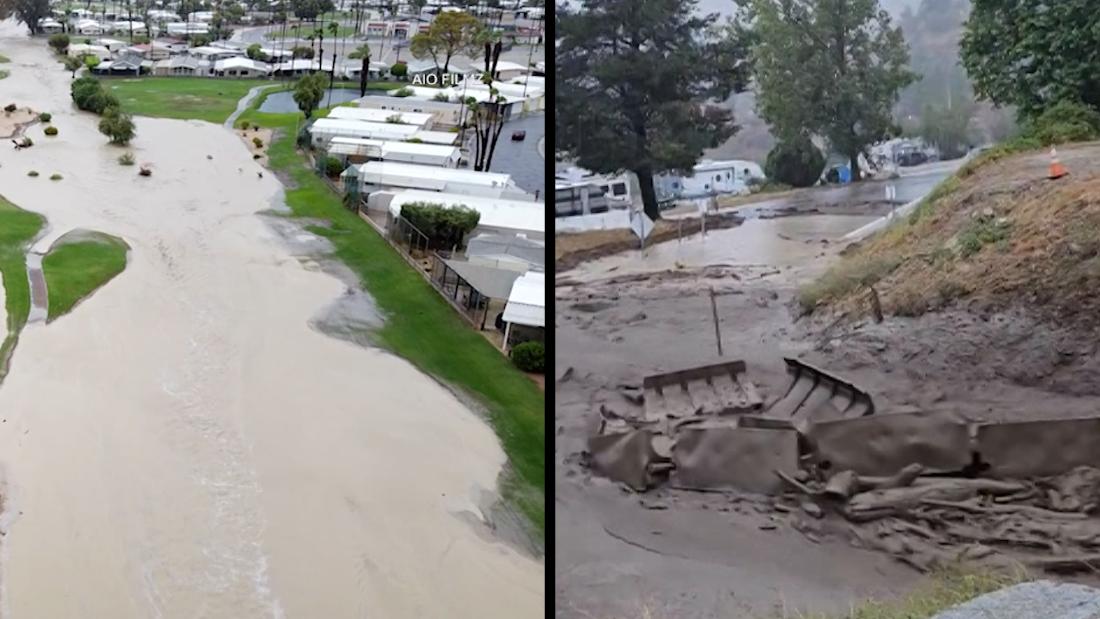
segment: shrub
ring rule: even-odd
[[[765,169],[768,180],[797,187],[806,187],[811,186],[818,180],[825,165],[825,158],[808,137],[800,136],[777,143],[767,157]]]
[[[17,108],[17,104],[12,103],[10,104],[9,104],[4,107],[4,111],[10,113],[15,112]]]
[[[125,145],[134,137],[135,131],[134,123],[129,115],[120,111],[118,107],[111,106],[107,108],[104,112],[103,118],[100,120],[99,127],[100,132],[109,137],[110,142],[113,144]]]
[[[402,206],[401,216],[427,236],[430,248],[447,249],[461,245],[463,240],[477,225],[480,219],[480,213],[467,207],[460,205],[453,208],[448,208],[442,204],[423,202],[411,202]]]
[[[258,137],[253,137],[252,141],[255,147],[260,148],[264,147],[263,146],[263,140]]]
[[[60,180],[64,177],[58,173],[53,173],[49,178],[54,181]]]
[[[250,125],[249,121],[245,120],[241,120],[239,124],[239,128],[246,131],[250,126]]]
[[[433,96],[433,101],[445,102],[449,101],[449,97],[446,93],[440,92]]]
[[[407,64],[403,62],[398,62],[390,67],[390,73],[394,76],[400,78],[404,78],[407,74],[408,71]]]
[[[93,77],[85,76],[72,81],[71,90],[72,99],[79,109],[92,112],[101,115],[107,108],[119,106],[119,102],[113,94],[104,90],[100,82]]]
[[[38,118],[41,122],[45,123],[49,123],[50,122],[52,118],[51,114],[44,112],[39,114]]]
[[[338,158],[329,156],[324,159],[324,169],[327,176],[332,177],[337,177],[344,171],[345,167],[343,162]]]
[[[299,46],[292,49],[292,57],[299,59],[312,59],[315,53],[313,48],[306,46]]]
[[[54,126],[51,125],[44,128],[44,134],[48,136],[56,136],[58,133],[58,129]]]
[[[405,97],[411,96],[415,93],[411,88],[407,87],[403,87],[403,88],[396,90],[392,93],[392,96],[404,98]]]
[[[70,43],[69,35],[60,33],[51,35],[48,39],[48,45],[60,54],[65,53]]]
[[[545,348],[543,343],[535,341],[529,341],[518,344],[511,349],[510,356],[515,365],[522,371],[542,374],[545,370]]]
[[[120,165],[125,166],[129,166],[134,165],[135,159],[132,153],[127,152],[119,156],[117,160]]]
[[[27,173],[27,176],[32,177],[38,177],[40,173],[36,171],[36,170],[32,170]]]
[[[24,137],[21,141],[22,146],[27,147],[33,146],[33,140],[29,137]]]
[[[1068,142],[1092,140],[1100,136],[1100,111],[1081,103],[1063,100],[1046,110],[1025,129],[1025,135],[1036,139],[1046,146]]]

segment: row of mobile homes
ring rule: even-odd
[[[449,168],[382,161],[370,161],[356,167],[351,167],[344,171],[345,183],[350,177],[355,179],[361,196],[367,196],[378,191],[416,190],[511,200],[534,202],[533,197],[517,186],[508,174]]]
[[[311,143],[316,150],[327,150],[332,139],[338,137],[400,141],[409,140],[421,130],[414,125],[380,122],[370,122],[351,119],[335,118],[322,118],[315,121],[310,127]]]
[[[379,123],[381,122],[397,124],[412,125],[422,129],[431,130],[432,115],[425,113],[404,112],[398,111],[358,107],[340,106],[331,110],[327,117],[332,118],[356,120]]]
[[[458,127],[468,114],[466,107],[458,102],[457,98],[441,101],[435,98],[409,97],[397,97],[382,95],[369,95],[355,100],[356,104],[362,108],[370,108],[402,112],[425,113],[432,115],[432,124],[438,127],[449,128]]]

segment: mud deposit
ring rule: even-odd
[[[803,253],[757,260],[737,254],[719,264],[670,265],[637,256],[621,263],[587,264],[559,276],[557,291],[556,425],[557,581],[555,594],[560,617],[677,617],[694,618],[761,616],[786,612],[843,612],[864,596],[887,597],[906,591],[920,581],[920,573],[885,554],[856,548],[845,530],[835,530],[830,519],[802,509],[797,500],[727,492],[701,493],[663,488],[642,495],[591,474],[584,464],[585,440],[597,430],[600,406],[626,417],[643,416],[637,389],[647,375],[735,359],[747,360],[749,376],[770,405],[788,386],[782,356],[797,357],[842,376],[870,392],[878,414],[918,411],[953,411],[975,420],[1072,417],[1095,413],[1100,406],[1100,367],[1095,336],[1044,323],[1023,311],[989,312],[977,307],[959,306],[915,319],[889,316],[882,322],[835,323],[835,317],[797,318],[796,289],[826,269],[842,246],[834,238]],[[714,288],[724,356],[718,357],[709,291]],[[804,246],[807,239],[795,235],[789,247]],[[756,234],[776,234],[775,229],[758,228]]]

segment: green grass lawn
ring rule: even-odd
[[[284,35],[281,28],[265,35],[266,39],[277,39],[284,38],[291,39],[300,38],[304,39],[314,33],[320,25],[316,26],[312,24],[306,23],[299,26],[288,27]],[[344,38],[355,34],[355,30],[353,26],[340,25],[336,34],[336,38]],[[333,34],[328,28],[326,23],[324,30],[324,40],[330,40],[333,38]]]
[[[97,234],[96,238],[64,243],[53,248],[43,260],[43,269],[48,291],[48,322],[53,320],[71,311],[75,305],[123,271],[126,267],[128,246],[120,239],[103,234]]]
[[[276,81],[244,79],[237,80],[196,77],[144,77],[131,79],[102,79],[103,85],[118,97],[125,111],[134,115],[181,119],[197,119],[221,124],[235,110],[238,102],[251,88],[267,84],[276,84]]]
[[[7,361],[18,339],[19,333],[25,324],[31,307],[30,291],[25,260],[27,247],[39,233],[45,222],[40,215],[21,210],[0,196],[0,274],[3,278],[4,293],[7,321],[4,337],[0,342],[0,381],[6,372]]]
[[[526,515],[540,536],[544,532],[545,466],[544,394],[529,378],[520,372],[484,338],[468,326],[439,295],[372,227],[342,205],[340,197],[309,169],[304,157],[294,149],[294,128],[302,123],[300,115],[259,113],[255,111],[262,101],[262,95],[240,119],[281,131],[269,150],[270,166],[291,179],[285,197],[293,217],[320,218],[331,222],[329,227],[310,227],[311,231],[329,239],[335,248],[335,256],[360,276],[362,284],[386,314],[385,325],[373,335],[376,342],[416,364],[419,368],[471,396],[483,406],[508,456],[512,471],[501,488],[506,500]]]

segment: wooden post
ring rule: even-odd
[[[718,356],[722,356],[722,346],[720,333],[719,322],[716,306],[716,295],[712,286],[709,290],[715,331]]]

